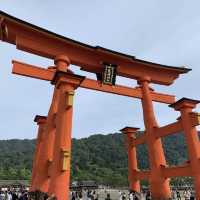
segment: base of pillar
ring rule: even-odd
[[[47,200],[48,196],[49,197],[47,193],[42,192],[38,190],[34,191],[29,192],[29,196],[31,200]],[[54,200],[56,200],[55,198]]]

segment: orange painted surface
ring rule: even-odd
[[[170,135],[174,133],[178,133],[182,131],[182,127],[180,119],[179,121],[172,123],[162,127],[160,127],[157,129],[156,129],[154,134],[155,134],[157,138],[164,137]]]
[[[48,133],[47,138],[47,152],[46,150],[47,156],[47,160],[51,162],[53,159],[53,152],[55,139],[56,127],[56,116],[58,108],[59,94],[59,93],[56,87],[54,90],[54,94],[51,107],[48,116],[49,116],[47,120],[47,129]],[[51,166],[49,166],[48,171],[48,175],[49,177],[51,173]]]
[[[50,170],[49,161],[51,161],[53,156],[53,149],[55,137],[55,125],[54,123],[55,119],[55,114],[57,111],[58,96],[58,92],[56,88],[54,91],[53,98],[50,109],[48,115],[46,125],[46,135],[42,151],[42,156],[40,162],[40,166],[38,170],[38,175],[39,180],[37,184],[37,189],[43,192],[48,192],[49,186],[49,182],[50,180],[49,175]]]
[[[39,126],[38,130],[38,134],[36,142],[36,146],[34,155],[32,171],[32,177],[31,182],[30,191],[35,191],[39,180],[38,179],[38,168],[40,168],[40,163],[41,155],[42,157],[41,151],[43,147],[45,139],[45,134],[46,134],[45,130],[46,118],[45,116],[36,116],[34,121],[37,122],[38,126]]]
[[[149,84],[150,79],[147,77],[142,78],[139,83],[140,84],[142,89],[143,95],[142,101],[143,111],[144,122],[146,130],[146,139],[148,147],[148,152],[149,160],[151,171],[149,182],[150,182],[150,189],[152,194],[152,198],[155,199],[166,199],[170,198],[171,194],[169,184],[169,180],[166,178],[162,177],[161,165],[166,165],[166,161],[165,159],[163,150],[161,140],[160,138],[156,138],[154,131],[158,126],[155,118],[154,113],[151,95]]]
[[[70,173],[70,166],[68,166],[68,170],[64,171],[62,171],[62,160],[61,162],[62,156],[62,149],[65,149],[71,153],[71,140],[72,112],[72,108],[66,109],[65,106],[66,99],[65,92],[66,87],[63,84],[59,89],[59,95],[58,110],[56,118],[56,131],[53,155],[53,160],[51,170],[51,177],[50,181],[49,190],[48,192],[50,195],[55,194],[58,199],[61,200],[65,200],[69,193]],[[73,87],[68,87],[68,89],[73,90]]]
[[[139,129],[137,128],[127,127],[121,130],[124,134],[126,134],[128,145],[128,174],[129,184],[130,190],[138,192],[140,192],[140,183],[138,178],[137,180],[136,172],[138,169],[137,163],[136,146],[133,145],[133,143],[136,131]]]
[[[194,178],[194,185],[196,193],[196,198],[200,200],[200,156],[199,139],[196,127],[193,127],[193,125],[191,119],[192,116],[191,115],[192,111],[200,101],[193,100],[191,99],[183,98],[172,105],[171,107],[174,107],[174,109],[180,111],[181,113],[182,125],[184,133],[186,140],[188,151],[189,158],[191,169],[191,173]]]
[[[32,65],[23,63],[24,62],[18,62],[20,61],[13,60],[12,63],[13,64],[12,73],[24,76],[26,76],[38,79],[50,81],[53,79],[54,73],[53,71],[47,69]]]
[[[118,85],[112,86],[108,85],[104,85],[102,84],[98,81],[91,79],[86,78],[81,84],[80,87],[99,91],[111,93],[130,97],[137,98],[141,99],[142,95],[140,87],[134,88]],[[12,73],[20,75],[25,76],[31,77],[43,80],[51,81],[53,79],[54,75],[55,72],[49,69],[45,69],[40,67],[27,64],[17,61],[12,60],[13,66]],[[158,102],[169,104],[174,103],[175,101],[175,96],[166,94],[159,93],[152,91],[151,92],[152,96],[152,100]],[[63,70],[61,66],[62,71],[66,70],[64,66]]]
[[[191,169],[190,165],[188,164],[186,165],[178,166],[168,167],[164,167],[163,165],[162,170],[162,175],[166,178],[177,177],[192,176]]]
[[[71,74],[64,72],[57,71],[54,78],[52,82],[55,86],[58,92],[58,104],[56,118],[56,126],[55,139],[53,151],[53,160],[51,168],[51,174],[49,188],[48,192],[50,196],[53,194],[60,200],[65,200],[69,197],[70,174],[71,147],[71,141],[72,123],[73,101],[70,101],[71,95],[74,91],[80,84],[83,81],[84,77],[79,76]]]
[[[51,170],[51,177],[49,189],[48,193],[51,195],[54,193],[59,200],[65,200],[69,193],[70,173],[70,165],[67,166],[67,170],[66,171],[62,171],[62,150],[66,150],[67,151],[71,154],[71,139],[72,117],[72,107],[66,109],[65,105],[66,101],[66,92],[68,91],[72,91],[75,89],[71,86],[69,86],[62,84],[61,85],[59,89],[59,94],[58,111],[56,117],[56,128],[55,139],[53,155],[53,160]]]
[[[137,171],[135,172],[136,174],[137,179],[140,180],[149,180],[150,178],[150,171],[148,170],[145,170],[141,171]]]
[[[52,42],[51,38],[42,37],[40,38],[30,39],[26,37],[22,37],[20,34],[17,38],[17,45],[16,45],[18,49],[52,59],[57,55],[67,53],[71,60],[73,65],[81,66],[81,70],[90,71],[88,72],[97,73],[102,71],[102,67],[101,62],[106,59],[107,62],[115,63],[119,66],[118,71],[118,75],[134,79],[139,79],[146,74],[152,77],[152,82],[160,84],[169,85],[173,83],[173,82],[178,76],[180,72],[175,70],[169,70],[171,72],[166,73],[168,70],[163,70],[162,67],[156,72],[155,68],[150,63],[149,65],[138,61],[134,63],[134,60],[124,60],[122,59],[118,60],[110,56],[106,58],[102,54],[104,53],[98,53],[95,51],[84,49],[82,50],[79,46],[77,49],[76,45],[63,44],[60,40],[55,43]]]
[[[145,133],[141,135],[140,136],[135,138],[132,142],[133,145],[135,146],[146,143],[146,133]]]

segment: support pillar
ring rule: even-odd
[[[166,162],[162,145],[161,139],[156,137],[154,133],[155,129],[158,128],[154,113],[152,100],[151,93],[151,89],[149,86],[149,84],[151,80],[149,77],[144,77],[137,83],[139,83],[142,91],[142,102],[143,112],[144,124],[146,129],[146,133],[148,149],[148,153],[150,165],[150,189],[152,197],[152,199],[157,200],[169,199],[171,196],[170,186],[169,183],[169,179],[162,176],[161,166],[166,166]]]
[[[73,99],[74,91],[80,84],[83,81],[84,77],[72,74],[72,73],[60,71],[57,71],[52,82],[58,90],[58,108],[56,116],[56,127],[55,140],[53,154],[53,160],[51,168],[51,176],[50,180],[49,191],[48,190],[49,195],[54,195],[59,200],[65,200],[69,198],[70,174],[70,169],[71,147],[71,139],[72,121]]]
[[[42,192],[47,193],[49,188],[50,174],[51,162],[52,164],[53,149],[55,137],[55,118],[57,110],[58,94],[58,93],[57,89],[55,89],[53,94],[53,98],[52,101],[48,115],[46,122],[45,133],[46,131],[45,138],[41,152],[42,157],[41,155],[40,165],[38,169],[38,180],[36,189]]]
[[[194,177],[194,186],[196,193],[196,199],[200,199],[200,155],[199,140],[198,133],[196,129],[196,127],[193,127],[191,121],[191,115],[192,111],[200,101],[190,99],[186,98],[183,98],[181,99],[175,103],[170,105],[170,107],[172,107],[176,110],[181,112],[181,121],[185,137],[187,145],[189,158],[191,168],[192,172],[192,176]]]
[[[40,166],[37,173],[38,179],[36,187],[36,189],[42,192],[47,193],[49,189],[50,180],[52,164],[53,156],[53,151],[55,139],[56,125],[55,119],[56,121],[56,119],[59,95],[58,89],[55,87],[54,91],[51,105],[49,110],[47,119],[46,124],[46,137],[44,141],[42,150],[41,151],[41,155]],[[69,61],[67,57],[63,55],[61,55],[56,57],[54,62],[55,66],[49,67],[49,70],[56,72],[57,70],[60,71],[67,71],[67,69]]]
[[[129,187],[131,191],[140,192],[140,181],[137,179],[135,171],[136,173],[138,169],[137,160],[136,146],[133,146],[132,141],[134,140],[136,132],[137,130],[138,132],[139,128],[130,127],[126,127],[120,130],[125,134],[126,134],[126,138],[128,143],[128,150],[127,148],[128,154],[128,173]]]
[[[36,179],[37,175],[37,171],[40,166],[40,162],[39,164],[41,153],[41,148],[43,147],[45,130],[46,118],[47,120],[46,116],[41,116],[37,115],[34,120],[37,124],[39,126],[38,131],[38,133],[36,143],[35,151],[33,160],[32,175],[30,190],[31,191],[35,191],[36,187],[37,180]]]

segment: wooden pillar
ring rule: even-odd
[[[137,159],[136,146],[132,146],[134,145],[132,143],[135,137],[136,131],[140,129],[138,128],[130,127],[126,127],[120,130],[125,134],[126,134],[126,138],[128,143],[128,150],[127,148],[128,156],[128,173],[129,187],[131,191],[141,192],[140,191],[140,182],[137,178],[136,175],[137,169],[138,171]]]
[[[172,107],[176,110],[180,111],[181,113],[181,121],[184,133],[186,140],[188,151],[189,159],[192,172],[192,176],[194,177],[194,185],[196,193],[196,199],[200,199],[200,155],[199,140],[198,133],[196,129],[196,127],[193,127],[191,121],[191,115],[192,111],[200,101],[190,99],[186,98],[183,98],[181,99],[175,103],[170,105],[170,107]]]
[[[149,86],[150,81],[151,81],[149,77],[145,77],[138,81],[139,85],[140,84],[142,92],[142,102],[143,112],[144,124],[146,129],[146,133],[148,149],[148,153],[150,165],[150,189],[152,196],[153,200],[162,199],[169,199],[171,195],[171,193],[169,183],[169,179],[163,177],[162,175],[161,166],[166,166],[166,162],[162,145],[161,139],[156,137],[154,133],[155,129],[158,128],[154,113],[152,100],[151,93],[151,89]]]
[[[74,91],[80,84],[83,81],[84,77],[72,74],[72,73],[60,71],[57,71],[52,82],[58,90],[58,108],[56,116],[56,127],[55,140],[53,154],[53,160],[51,168],[51,176],[50,180],[49,191],[48,190],[49,195],[55,195],[57,199],[61,200],[65,200],[69,198],[70,175],[70,169],[71,147],[71,141],[72,119],[73,101]]]
[[[43,146],[41,154],[42,154],[40,162],[40,166],[38,170],[38,178],[39,180],[37,186],[37,190],[47,193],[49,188],[50,174],[51,165],[52,161],[53,153],[53,149],[55,137],[55,118],[57,110],[58,96],[58,92],[56,88],[54,90],[52,102],[50,107],[46,123],[46,127],[45,128],[46,130],[45,139],[43,143]]]
[[[38,162],[40,159],[41,153],[41,149],[43,145],[44,141],[44,138],[45,130],[44,130],[46,122],[46,116],[41,116],[37,115],[34,120],[38,125],[38,133],[36,143],[34,156],[33,160],[32,175],[30,190],[31,191],[35,191],[36,187],[37,180],[36,179],[37,175],[37,171],[40,166]]]
[[[43,192],[47,193],[49,189],[50,180],[52,164],[53,156],[53,151],[55,139],[56,125],[56,121],[55,123],[57,112],[58,106],[59,94],[58,90],[55,86],[52,101],[48,114],[47,120],[46,123],[46,137],[43,143],[43,146],[41,154],[40,167],[38,170],[38,180],[36,189],[42,192]],[[63,55],[61,55],[56,57],[54,62],[56,66],[50,67],[49,66],[49,70],[56,72],[56,70],[63,71],[67,71],[67,69],[69,61],[67,57]]]

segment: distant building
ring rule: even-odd
[[[72,183],[70,187],[71,190],[77,190],[88,189],[95,190],[93,189],[98,189],[98,184],[94,181],[76,181],[72,182]]]

